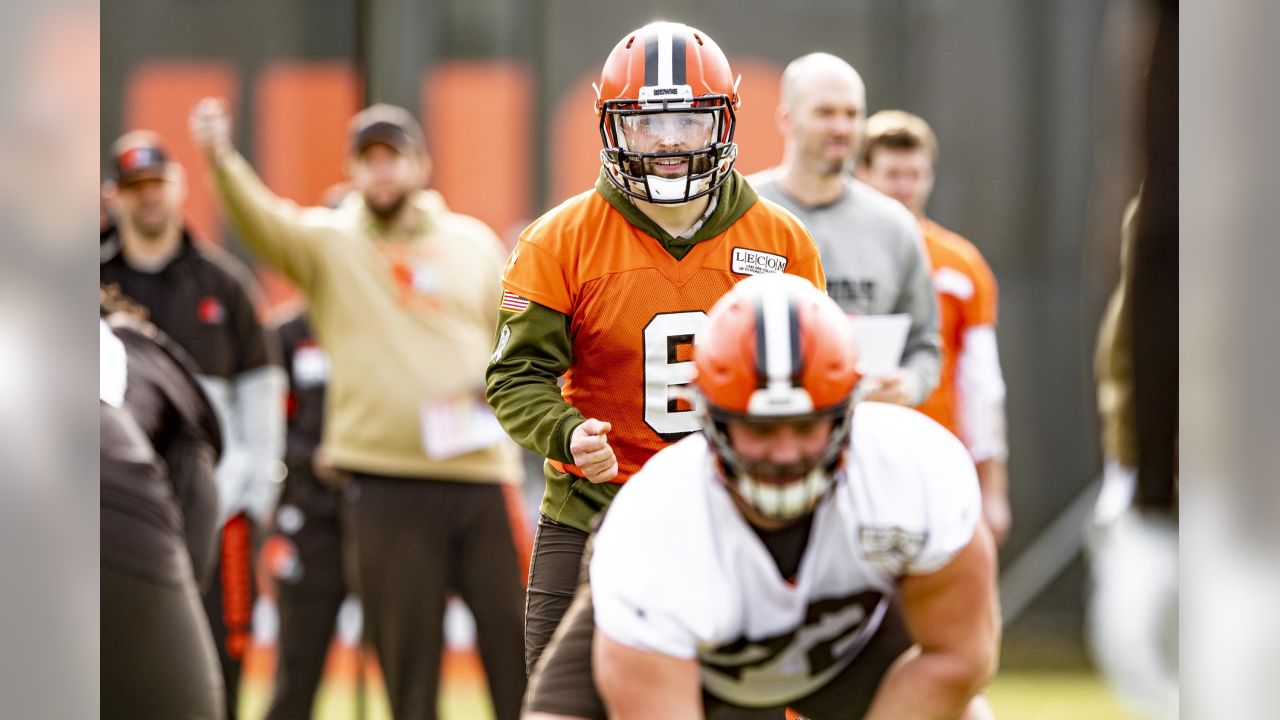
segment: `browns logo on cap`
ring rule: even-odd
[[[164,179],[168,170],[169,160],[158,135],[150,131],[142,130],[128,133],[117,140],[113,147],[113,168],[116,182],[121,185],[126,185],[149,179]]]

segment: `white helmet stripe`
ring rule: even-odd
[[[780,292],[765,293],[761,300],[761,318],[763,325],[765,372],[769,387],[788,387],[793,374],[795,360],[792,356],[790,303],[787,294]]]
[[[665,87],[673,85],[672,62],[672,31],[670,26],[665,24],[659,29],[658,40],[658,76],[656,86]]]

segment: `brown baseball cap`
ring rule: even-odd
[[[415,154],[423,152],[425,144],[423,138],[421,127],[413,115],[403,108],[387,104],[374,104],[354,116],[350,124],[351,154],[358,155],[371,145],[377,143],[385,144],[404,154]]]
[[[119,138],[112,147],[112,169],[115,181],[122,186],[146,180],[165,178],[169,170],[170,160],[157,133],[146,130],[128,132]]]

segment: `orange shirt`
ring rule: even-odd
[[[932,270],[931,276],[939,302],[939,328],[942,345],[942,361],[939,384],[930,396],[917,409],[946,427],[963,440],[958,423],[956,380],[957,360],[963,348],[964,333],[971,327],[996,324],[998,292],[995,277],[979,251],[971,242],[925,218],[921,224]]]
[[[678,261],[655,238],[630,223],[594,189],[570,199],[525,230],[509,260],[502,280],[506,290],[569,316],[573,356],[562,387],[563,398],[588,418],[598,418],[613,424],[608,438],[620,464],[616,482],[625,482],[655,451],[699,428],[693,409],[682,394],[692,379],[692,342],[712,305],[736,282],[753,274],[780,271],[800,275],[826,290],[818,250],[807,230],[789,213],[762,197],[723,233],[696,244]],[[564,466],[568,471],[581,475],[577,468]]]

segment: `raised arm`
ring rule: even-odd
[[[208,159],[217,193],[245,243],[260,258],[277,268],[306,291],[315,282],[318,268],[316,256],[317,239],[303,218],[304,212],[293,202],[280,198],[264,185],[247,161],[236,151],[231,140],[231,117],[221,100],[206,97],[193,108],[190,118],[191,134]]]

